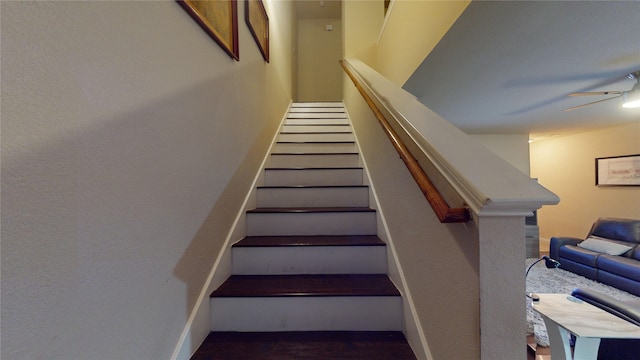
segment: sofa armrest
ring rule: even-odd
[[[640,326],[640,308],[636,306],[620,301],[609,296],[589,289],[583,289],[577,288],[570,294],[573,296],[602,309],[614,315],[632,323],[635,325]]]
[[[572,237],[552,237],[550,241],[550,257],[555,260],[560,261],[558,253],[560,247],[566,245],[576,245],[585,239],[574,238]]]

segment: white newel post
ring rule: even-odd
[[[479,243],[480,317],[481,360],[499,360],[522,359],[526,358],[526,324],[525,319],[526,313],[524,265],[525,253],[525,239],[524,216],[478,216]]]

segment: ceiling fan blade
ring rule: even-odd
[[[564,109],[565,112],[570,111],[584,107],[589,106],[594,104],[611,100],[622,96],[622,94],[616,96],[600,100],[593,102],[588,103],[576,106],[570,108]]]
[[[604,95],[612,95],[617,94],[621,95],[623,93],[620,91],[607,91],[605,92],[579,92],[568,94],[568,96],[585,96]]]

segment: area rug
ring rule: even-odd
[[[569,295],[575,288],[590,289],[608,295],[618,300],[634,304],[640,307],[640,298],[624,291],[615,288],[586,278],[571,272],[560,269],[549,269],[545,267],[545,262],[541,261],[532,267],[526,280],[527,288],[527,293],[563,293]],[[549,346],[549,341],[544,323],[540,315],[532,309],[532,300],[527,297],[527,311],[528,333],[535,335],[538,345],[543,346]],[[525,271],[537,259],[531,258],[526,260],[526,264]]]

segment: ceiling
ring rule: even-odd
[[[422,103],[468,133],[530,133],[533,139],[586,131],[640,121],[640,109],[623,109],[621,98],[566,112],[562,109],[606,98],[602,96],[568,97],[571,92],[615,90],[622,91],[630,90],[636,81],[626,78],[627,73],[640,70],[640,1],[472,1],[457,21],[404,85],[405,89],[418,97]]]

